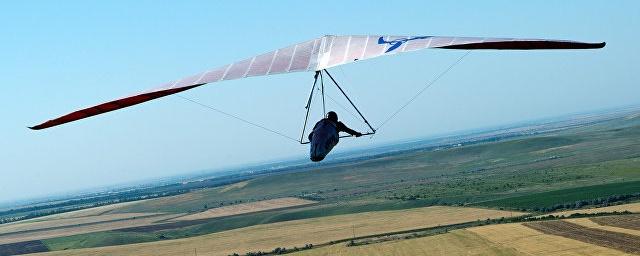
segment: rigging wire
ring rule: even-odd
[[[203,107],[217,112],[245,123],[264,130],[280,136],[287,139],[294,141],[297,143],[299,141],[287,135],[259,124],[252,122],[237,116],[223,111],[211,106],[192,99],[185,97],[181,95],[175,95],[187,101]]]
[[[431,87],[433,85],[440,79],[450,71],[457,65],[466,57],[471,53],[471,50],[468,50],[464,55],[459,58],[447,68],[433,79],[433,80],[429,82],[411,98],[391,115],[375,129],[378,130],[384,125],[392,119],[400,112],[410,104],[416,99],[425,91]]]
[[[437,76],[419,91],[411,98],[399,108],[374,130],[378,130],[397,115],[400,112],[415,100],[419,96],[460,63],[465,57],[469,55],[471,51],[469,50],[464,55],[459,58],[446,69]],[[299,141],[285,134],[253,122],[247,120],[240,117],[218,109],[214,107],[192,99],[179,95],[175,95],[178,97],[200,106],[214,111],[237,120],[269,132],[275,134],[292,141],[299,142]],[[326,116],[326,108],[324,103],[325,93],[322,73],[320,73],[321,88],[317,88],[323,96],[323,112]],[[334,99],[328,95],[325,96],[328,98],[345,111],[358,119],[357,116],[340,104]]]
[[[338,100],[336,100],[329,95],[327,94],[326,96],[333,102],[341,108],[348,113],[357,120],[362,121],[366,126],[366,123],[363,122],[360,117],[359,117],[351,111],[349,110],[341,104],[336,101]],[[348,79],[344,71],[341,66],[338,66],[338,67],[343,75],[343,79],[344,77],[349,83],[354,84],[350,82],[350,79]]]
[[[347,109],[344,105],[340,104],[336,99],[332,97],[327,93],[325,91],[325,97],[332,101],[335,104],[343,110],[348,113],[352,116],[357,120],[358,120],[362,119],[359,117],[351,111]],[[319,94],[321,90],[322,89],[318,88],[316,90],[318,93]]]
[[[334,98],[327,94],[326,97],[328,98],[335,104],[355,118],[356,120],[360,120],[361,118],[357,116],[356,115],[334,99]]]
[[[362,135],[370,135],[376,133],[373,129],[367,122],[366,118],[364,118],[357,108],[338,84],[335,80],[325,69],[321,71],[316,71],[315,79],[306,107],[307,111],[304,122],[303,129],[300,141],[298,141],[302,144],[306,144],[310,142],[303,142],[305,131],[307,127],[307,123],[311,106],[313,96],[319,94],[320,94],[323,108],[323,114],[326,118],[326,103],[325,97],[328,98],[338,106],[354,117],[357,121],[358,120],[362,119],[363,123],[371,128],[373,132],[367,132]],[[347,100],[351,103],[353,107],[360,114],[360,118],[354,114],[332,97],[325,92],[324,87],[323,77],[322,73],[323,71],[327,74],[336,87],[340,90]],[[320,86],[316,86],[316,82],[320,79]],[[351,135],[349,136],[340,136],[340,138],[348,137],[352,137]]]
[[[375,134],[376,130],[376,129],[372,127],[368,121],[360,111],[342,88],[333,77],[326,69],[323,69],[324,73],[328,75],[328,76],[334,84],[339,90],[342,94],[356,111],[365,123],[371,130],[371,132],[366,134],[368,135],[371,134]]]

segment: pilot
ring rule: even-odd
[[[353,136],[358,137],[362,136],[362,133],[352,130],[338,120],[338,116],[334,111],[328,112],[326,117],[317,122],[308,137],[311,146],[310,151],[310,159],[315,162],[323,160],[325,157],[339,141],[339,132],[345,132]]]

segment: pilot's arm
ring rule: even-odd
[[[351,135],[358,137],[359,137],[363,135],[359,132],[353,130],[349,128],[341,122],[338,122],[337,127],[338,132],[345,132]]]

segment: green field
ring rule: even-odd
[[[147,212],[151,211],[180,212],[200,211],[204,204],[211,205],[227,204],[239,201],[245,202],[289,196],[310,196],[329,202],[342,202],[368,200],[410,201],[417,200],[439,204],[464,204],[560,189],[636,180],[640,179],[638,172],[640,149],[639,138],[618,137],[627,131],[596,130],[583,134],[560,134],[463,147],[439,151],[415,152],[357,163],[342,165],[303,172],[269,176],[253,179],[244,188],[222,192],[222,188],[207,189],[179,196],[174,199],[157,199],[158,203],[137,204],[117,211],[122,212]],[[640,131],[640,127],[629,128]]]
[[[138,243],[154,241],[159,239],[153,234],[147,234],[126,232],[108,231],[104,232],[92,233],[90,236],[85,234],[51,239],[43,240],[44,244],[52,251],[63,250],[78,248],[87,248],[111,245],[116,245]]]
[[[434,205],[464,205],[534,211],[560,204],[572,204],[578,200],[589,200],[602,197],[630,195],[640,192],[640,117],[627,118],[623,117],[593,125],[581,126],[556,132],[439,150],[418,150],[366,160],[332,165],[295,173],[267,175],[249,180],[246,185],[235,188],[218,187],[199,190],[181,195],[154,199],[116,209],[114,213],[155,212],[186,213],[203,211],[205,206],[214,207],[290,196],[317,199],[318,204],[296,208],[267,211],[212,219],[201,222],[156,229],[133,229],[122,231],[110,231],[42,240],[52,250],[91,247],[190,237],[260,224],[361,212],[403,209]]]
[[[568,203],[571,204],[576,201],[597,199],[598,198],[605,198],[610,196],[635,194],[640,193],[640,181],[627,182],[589,186],[567,189],[559,190],[509,198],[478,203],[477,205],[496,207],[523,209],[528,209],[550,207],[555,205]]]

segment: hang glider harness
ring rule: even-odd
[[[373,135],[384,125],[394,118],[419,96],[464,59],[473,50],[524,50],[547,49],[595,49],[604,47],[606,43],[591,43],[563,40],[472,37],[412,36],[366,35],[348,35],[342,36],[326,35],[226,65],[201,73],[163,84],[156,88],[75,111],[30,127],[34,130],[41,130],[120,109],[181,92],[206,84],[249,77],[297,72],[314,71],[314,83],[306,107],[306,112],[302,134],[299,140],[277,131],[186,97],[178,95],[180,98],[267,131],[306,145],[304,138],[314,91],[319,91],[322,96],[323,114],[326,114],[325,97],[333,101],[357,119],[361,119],[370,130],[362,135]],[[423,87],[376,128],[372,126],[327,69],[362,60],[414,51],[429,48],[468,50],[465,54]],[[324,79],[326,75],[356,111],[358,116],[349,111],[325,93]]]

